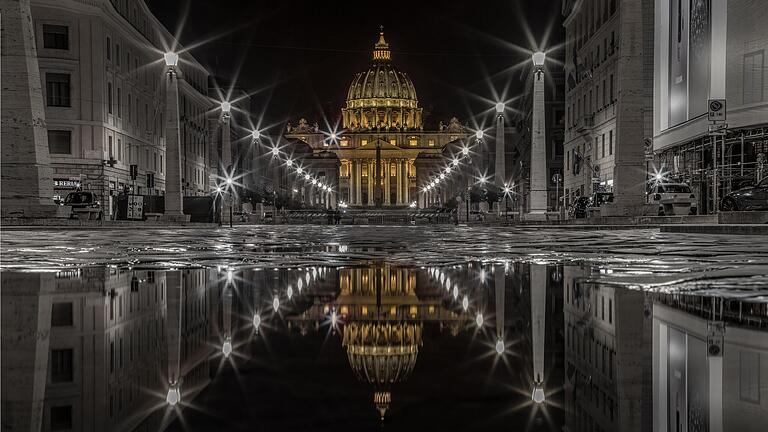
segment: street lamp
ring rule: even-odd
[[[179,57],[177,53],[173,52],[167,52],[164,54],[164,58],[167,68],[169,69],[168,73],[175,73],[175,68],[178,64]]]
[[[222,353],[226,359],[227,358],[228,358],[232,352],[232,344],[231,339],[228,335],[222,346]]]
[[[252,140],[255,142],[255,141],[259,140],[260,136],[260,132],[258,130],[254,129],[251,133]]]
[[[223,116],[229,117],[231,110],[231,103],[227,101],[222,101],[220,104],[221,111]]]
[[[496,186],[502,186],[505,180],[506,169],[505,160],[505,152],[506,148],[505,143],[505,127],[504,118],[505,104],[499,101],[496,105],[497,118],[496,119],[495,142],[495,149],[494,156],[495,160],[494,169],[494,182]]]
[[[505,183],[504,186],[503,190],[504,194],[504,198],[505,210],[504,208],[505,214],[505,219],[508,219],[508,199],[510,192],[511,194],[511,189],[509,185]]]
[[[541,404],[545,402],[545,396],[542,383],[535,383],[534,386],[532,393],[532,401],[537,404]]]
[[[543,67],[546,57],[543,52],[539,51],[532,54],[532,59],[534,67],[533,85],[532,138],[530,180],[530,213],[543,214],[547,212],[548,191],[547,186],[548,177],[547,170],[545,103],[544,71]]]
[[[179,57],[176,52],[168,52],[163,55],[167,70],[165,121],[166,151],[167,164],[166,169],[166,181],[164,202],[164,217],[173,220],[185,220],[183,208],[183,200],[181,150],[180,115],[179,110],[179,91],[176,70]]]

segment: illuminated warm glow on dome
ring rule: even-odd
[[[422,128],[422,109],[418,107],[418,100],[414,84],[406,73],[400,71],[391,61],[391,53],[382,31],[377,42],[374,46],[372,63],[368,70],[356,74],[351,83],[348,91],[346,107],[342,112],[344,128],[353,130],[360,129],[375,129],[376,127],[418,129]]]

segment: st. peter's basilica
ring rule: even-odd
[[[315,177],[332,186],[335,194],[322,193],[310,184],[301,186],[297,189],[302,201],[308,205],[321,205],[333,207],[342,202],[353,207],[374,207],[397,208],[416,204],[421,207],[425,205],[424,198],[419,196],[419,188],[439,164],[447,144],[467,136],[466,130],[455,117],[446,125],[441,122],[436,130],[424,130],[423,110],[419,105],[415,86],[406,73],[399,70],[392,61],[392,54],[382,31],[373,49],[371,67],[353,77],[347,94],[346,107],[342,109],[341,118],[343,130],[336,134],[321,131],[316,124],[311,125],[303,118],[295,126],[288,124],[283,138],[305,147],[303,161]]]

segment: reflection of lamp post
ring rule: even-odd
[[[532,55],[534,67],[534,84],[532,121],[533,125],[532,136],[530,179],[530,213],[538,214],[547,213],[547,165],[545,108],[544,65],[546,57],[543,52],[537,52]]]
[[[183,319],[183,276],[181,271],[176,270],[166,272],[166,280],[167,294],[166,311],[168,354],[168,378],[169,388],[166,397],[166,402],[172,407],[179,403],[181,399],[180,387],[181,377],[181,331]]]
[[[533,368],[534,373],[532,399],[535,403],[539,404],[545,402],[545,396],[543,388],[544,379],[545,329],[546,307],[547,269],[546,265],[531,264],[530,281],[531,314],[532,332]]]
[[[166,159],[164,210],[164,217],[176,220],[185,220],[183,209],[183,196],[181,176],[182,169],[181,160],[181,151],[179,117],[179,92],[176,68],[178,64],[179,55],[173,52],[166,52],[164,58],[167,70],[166,77],[166,122],[165,127]]]
[[[227,185],[227,189],[229,197],[228,202],[229,200],[229,223],[231,229],[233,226],[233,203],[232,194],[233,184],[233,180],[232,178],[228,176],[226,180]]]
[[[494,184],[500,187],[504,184],[505,178],[505,152],[504,117],[505,105],[502,101],[496,104],[497,119],[496,123],[495,150],[495,169]]]
[[[496,311],[497,342],[495,347],[496,351],[499,355],[503,354],[505,350],[504,339],[505,305],[505,293],[506,279],[504,266],[497,266],[494,270],[495,282],[494,280]]]

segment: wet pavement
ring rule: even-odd
[[[294,226],[201,230],[4,231],[2,245],[3,430],[281,430],[509,430],[759,430],[768,418],[768,246],[750,237],[660,233],[656,230],[593,231],[434,227],[344,227]]]

